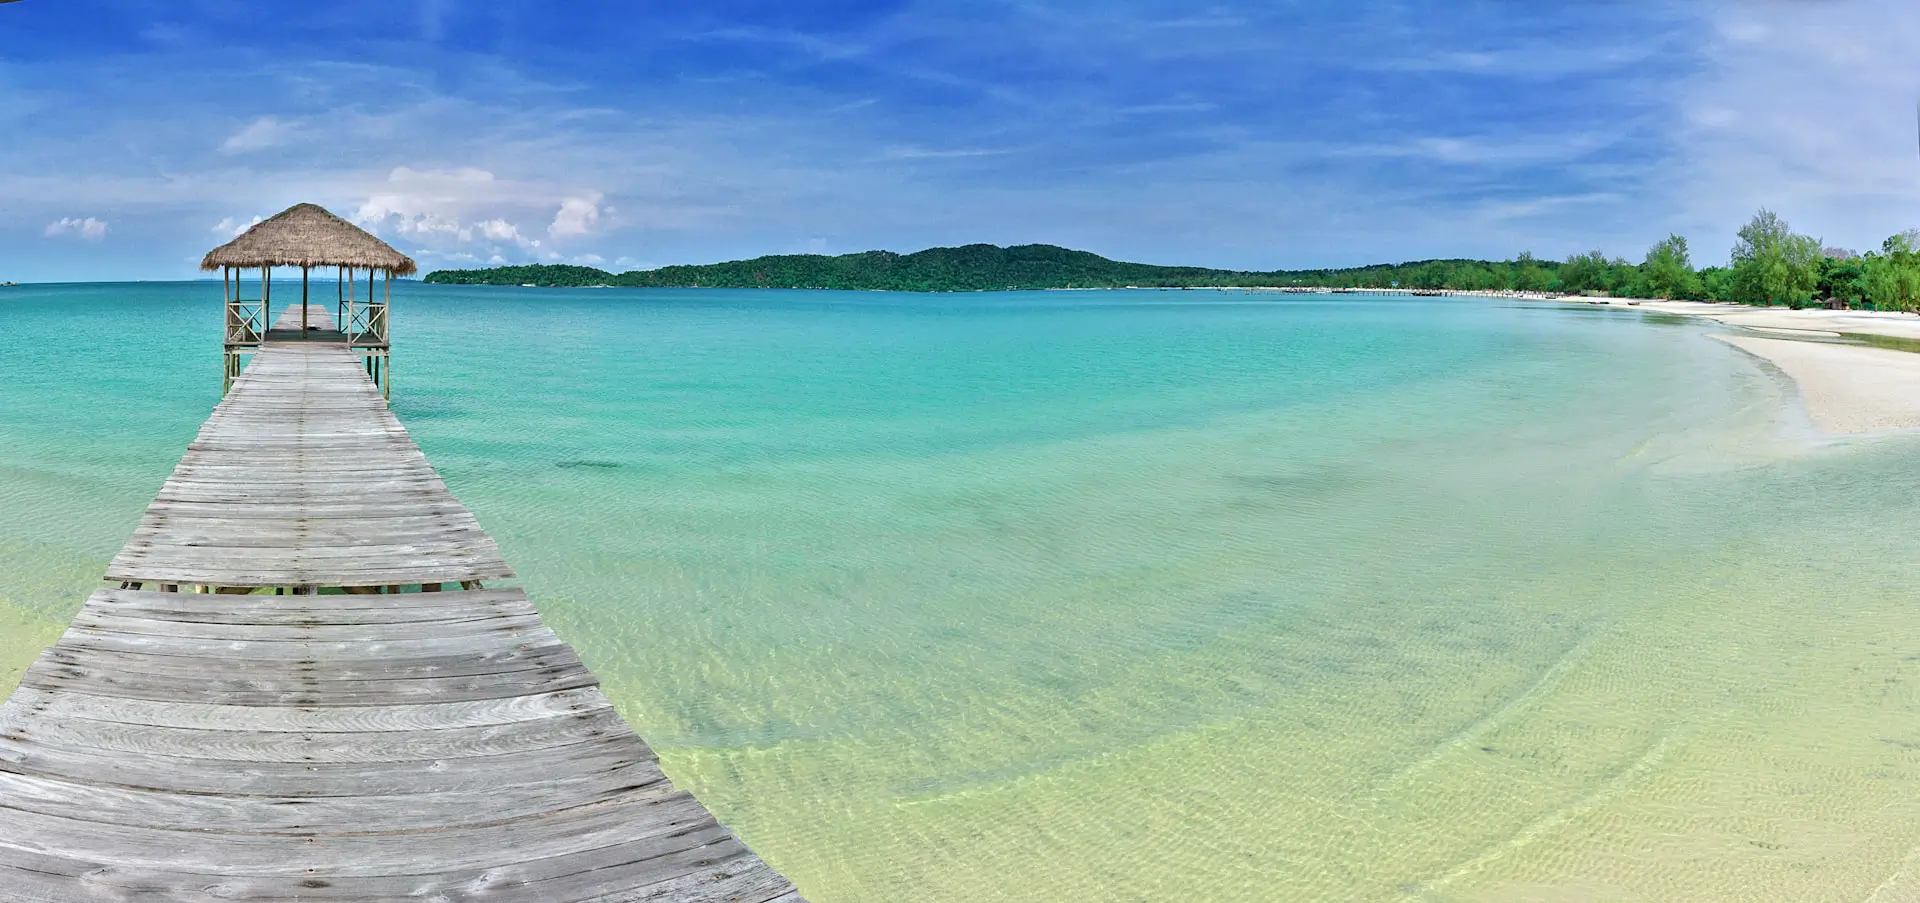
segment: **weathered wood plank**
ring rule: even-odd
[[[525,790],[521,795],[546,801],[549,808],[563,808],[609,798],[626,789],[652,785],[663,778],[655,760],[634,755],[626,738],[610,738],[527,752],[461,759],[378,763],[265,763],[159,756],[150,759],[55,748],[22,748],[9,740],[0,771],[26,778],[64,781],[72,784],[177,795],[351,799],[473,792]],[[494,822],[483,805],[465,812],[446,813],[447,825]],[[358,827],[366,830],[383,823],[376,818]]]
[[[540,752],[609,737],[641,742],[611,709],[603,709],[568,715],[537,718],[503,724],[429,730],[402,730],[347,733],[316,733],[178,728],[0,712],[0,744],[28,743],[45,750],[113,756],[138,762],[150,757],[264,765],[299,764],[303,769],[326,764],[375,763],[439,763],[448,760]],[[241,765],[222,765],[228,775],[242,770]],[[7,747],[23,757],[35,749]]]
[[[53,693],[22,687],[7,702],[31,713],[142,725],[205,729],[316,733],[442,730],[449,728],[510,724],[534,718],[580,713],[612,707],[599,689],[580,689],[494,700],[391,706],[343,707],[275,707],[117,699],[70,692]]]
[[[50,881],[86,878],[98,896],[84,898],[120,901],[178,900],[182,898],[155,896],[157,888],[189,887],[202,890],[208,900],[273,901],[353,901],[357,903],[418,903],[423,900],[475,901],[534,900],[544,903],[580,903],[607,899],[605,887],[621,887],[642,895],[625,899],[690,903],[790,903],[790,897],[767,897],[766,885],[778,879],[732,838],[713,839],[709,830],[690,829],[610,847],[503,866],[429,874],[364,877],[245,876],[196,874],[104,863],[78,863],[0,847],[0,880],[15,874],[44,884],[32,885],[56,890],[64,886]],[[660,874],[678,874],[684,889],[657,880]],[[25,899],[72,903],[72,896]]]
[[[328,874],[345,877],[404,874],[430,862],[439,870],[510,864],[629,842],[711,824],[711,818],[688,794],[625,801],[616,799],[493,824],[452,826],[430,833],[431,844],[407,843],[415,829],[370,824],[355,832],[311,832],[305,836],[278,836],[254,832],[245,822],[234,821],[231,832],[187,831],[114,824],[51,816],[0,805],[0,846],[79,858],[94,858],[106,853],[125,865],[244,875]]]

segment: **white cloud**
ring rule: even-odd
[[[600,221],[601,214],[598,204],[600,196],[595,194],[590,197],[572,197],[564,199],[549,228],[549,234],[555,236],[573,236],[590,234],[595,231]]]
[[[578,265],[589,266],[598,266],[605,263],[605,258],[595,254],[586,254],[573,257],[570,262]]]
[[[229,155],[264,149],[286,143],[297,131],[297,125],[285,122],[274,116],[261,116],[226,139],[221,146],[221,151]]]
[[[248,221],[241,221],[234,217],[225,217],[210,230],[215,234],[227,238],[236,237],[264,220],[256,214]]]
[[[417,170],[406,167],[398,167],[390,171],[385,182],[361,202],[353,216],[355,220],[370,226],[387,226],[404,235],[458,234],[467,213],[475,208],[507,200],[503,194],[510,186],[497,180],[491,172],[472,168],[445,170]]]
[[[475,245],[496,256],[509,251],[525,252],[543,250],[543,240],[527,233],[514,220],[521,215],[539,215],[559,207],[547,232],[554,237],[584,235],[597,231],[611,209],[599,207],[600,192],[569,192],[546,184],[498,178],[490,171],[476,168],[428,169],[397,167],[355,208],[352,218],[376,232],[404,237],[442,252]]]
[[[47,237],[57,237],[70,236],[94,242],[103,240],[108,230],[108,224],[104,221],[91,217],[82,218],[64,217],[47,224],[43,234]]]
[[[496,218],[480,223],[477,227],[482,235],[486,238],[497,241],[509,241],[518,243],[523,240],[517,226],[502,219]]]

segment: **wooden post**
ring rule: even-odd
[[[265,330],[270,329],[272,324],[270,312],[270,266],[262,266],[262,298],[261,303],[263,334],[263,339]]]
[[[309,326],[308,316],[309,292],[309,267],[302,266],[302,339],[306,339]]]
[[[231,290],[231,267],[222,266],[223,286],[223,320],[225,324],[225,334],[223,344],[223,396],[230,390],[232,378],[232,360],[235,354],[234,343],[234,330],[237,313],[234,294]]]

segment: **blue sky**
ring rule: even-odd
[[[1451,256],[1564,255],[1594,247],[1634,258],[1670,230],[1690,236],[1698,262],[1723,261],[1738,224],[1763,204],[1831,244],[1865,248],[1920,221],[1914,99],[1920,91],[1920,5],[1882,0],[1711,2],[992,2],[709,0],[700,4],[414,0],[293,4],[216,0],[26,0],[0,6],[0,280],[191,278],[197,257],[255,219],[308,199],[365,224],[430,267],[535,261],[583,262],[618,269],[806,251],[913,250],[936,244],[1052,242],[1132,260],[1266,269]]]

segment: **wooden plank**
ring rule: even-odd
[[[127,700],[204,701],[249,706],[349,707],[402,706],[424,703],[518,698],[527,693],[548,693],[598,686],[591,673],[576,665],[544,667],[515,674],[507,680],[493,674],[384,680],[283,680],[263,677],[249,680],[195,680],[189,676],[93,670],[63,665],[52,659],[45,659],[23,676],[20,686],[52,692],[72,692]]]
[[[528,719],[501,724],[426,730],[373,731],[350,733],[315,733],[178,728],[0,712],[0,744],[29,743],[43,751],[50,750],[120,757],[123,761],[164,763],[173,758],[235,763],[250,762],[257,766],[294,763],[306,768],[329,764],[366,763],[439,763],[445,760],[534,753],[609,737],[637,738],[610,708],[577,713]],[[33,748],[8,746],[0,759],[33,753]],[[240,771],[240,766],[228,765],[226,774]]]
[[[53,693],[22,687],[8,701],[33,714],[180,728],[306,733],[426,731],[463,727],[510,724],[534,718],[580,713],[612,707],[598,689],[580,689],[494,700],[415,704],[403,706],[311,707],[251,706],[196,702],[166,702],[98,697],[72,692]]]
[[[0,762],[0,807],[74,820],[169,830],[215,830],[226,824],[244,824],[250,834],[362,830],[374,824],[386,831],[431,830],[480,826],[553,813],[612,800],[635,805],[687,794],[673,789],[654,762],[599,751],[596,757],[568,758],[566,769],[543,773],[529,770],[532,756],[495,757],[498,761],[464,763],[458,772],[435,771],[432,764],[322,769],[289,765],[237,773],[232,762],[195,763],[188,759],[177,770],[154,773],[112,771],[104,775],[75,765],[117,766],[118,761],[68,754],[49,767],[26,767]],[[572,755],[573,747],[552,751]]]
[[[395,652],[383,643],[368,650],[363,643],[358,655],[318,656],[305,644],[264,644],[269,653],[282,651],[271,647],[297,646],[278,655],[258,653],[259,645],[231,651],[217,661],[187,654],[165,654],[100,647],[107,645],[64,642],[43,654],[50,669],[57,671],[76,669],[98,673],[132,672],[146,678],[188,681],[198,678],[207,684],[236,683],[258,689],[280,683],[325,684],[512,676],[552,669],[585,669],[571,648],[554,637],[537,645],[531,643],[482,651],[460,650],[428,655],[379,654]],[[340,644],[340,648],[351,650],[357,644]]]
[[[301,623],[326,623],[329,617],[351,618],[340,623],[447,619],[475,614],[530,613],[534,609],[518,589],[468,591],[456,590],[433,594],[391,593],[382,598],[350,593],[322,593],[318,599],[299,598],[255,590],[246,594],[222,597],[210,593],[184,592],[146,592],[134,590],[101,590],[87,603],[99,616],[172,620],[204,620],[218,622],[266,624],[297,616]]]
[[[260,901],[350,901],[357,903],[418,903],[423,900],[536,900],[542,903],[580,903],[611,898],[594,890],[619,887],[614,893],[642,894],[624,899],[689,903],[788,903],[795,898],[771,895],[785,890],[774,874],[731,838],[713,840],[710,832],[692,828],[611,847],[492,868],[394,876],[309,878],[301,876],[251,876],[211,875],[119,865],[96,865],[88,872],[68,861],[0,847],[0,880],[18,874],[40,893],[72,893],[72,886],[52,882],[86,878],[93,889],[113,896],[85,898],[142,901],[181,898],[153,896],[158,888],[203,888],[209,899]],[[71,896],[26,899],[74,903]],[[660,882],[659,875],[677,873],[677,877]]]
[[[345,877],[402,874],[420,867],[423,859],[442,869],[506,865],[588,849],[596,849],[711,824],[711,817],[687,794],[627,801],[616,799],[493,824],[451,826],[429,833],[430,844],[408,843],[417,829],[370,823],[353,832],[316,831],[293,837],[264,834],[237,820],[228,825],[229,831],[181,830],[112,824],[46,815],[0,805],[0,846],[75,858],[91,858],[106,854],[130,866],[245,875],[325,874]]]

